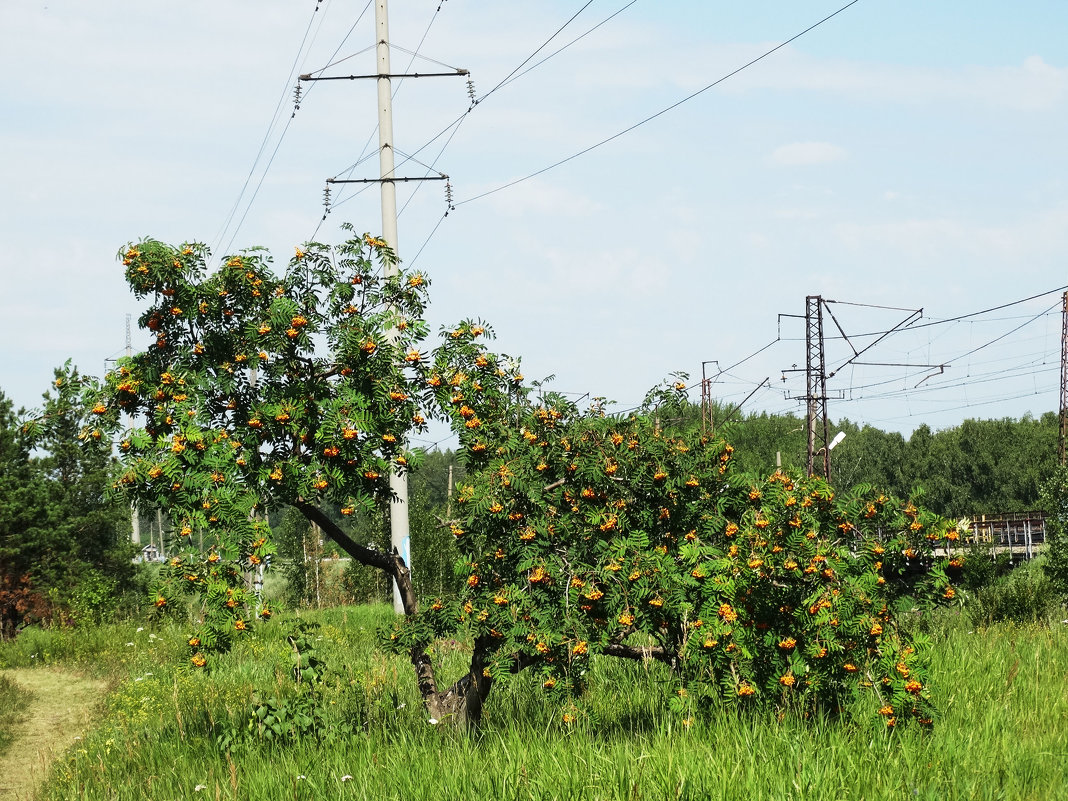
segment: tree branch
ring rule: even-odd
[[[667,663],[671,662],[672,656],[664,648],[657,646],[638,647],[619,643],[609,643],[604,647],[602,652],[606,655],[630,659],[638,661],[646,661],[653,659]]]
[[[299,510],[307,519],[316,524],[347,553],[356,561],[366,566],[377,568],[396,578],[394,559],[390,554],[368,548],[357,543],[353,540],[327,515],[315,505],[302,499],[291,502],[293,506]]]

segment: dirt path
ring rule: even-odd
[[[31,692],[33,697],[21,720],[15,727],[14,739],[9,748],[0,758],[0,801],[28,801],[46,776],[52,761],[74,742],[87,726],[93,706],[103,697],[105,686],[103,682],[86,679],[70,673],[43,668],[7,670],[3,673]]]

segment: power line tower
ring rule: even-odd
[[[822,474],[827,481],[831,480],[830,463],[830,447],[827,414],[827,399],[823,323],[823,296],[806,296],[806,399],[807,405],[807,472],[810,477],[815,473],[817,452],[823,451]],[[817,436],[821,437],[821,448],[817,451],[816,446]]]
[[[396,182],[401,181],[448,180],[448,176],[443,174],[411,178],[397,176],[395,172],[395,144],[393,127],[391,78],[435,77],[460,75],[467,76],[469,71],[456,69],[450,72],[397,74],[391,73],[388,16],[388,0],[375,0],[375,38],[377,71],[374,75],[327,76],[313,77],[309,74],[300,75],[300,81],[373,78],[377,83],[377,112],[379,136],[379,177],[372,179],[328,179],[328,190],[330,184],[357,183],[376,183],[380,185],[382,225],[382,236],[397,256],[397,261],[386,264],[385,273],[387,278],[398,275],[399,253],[396,195]],[[389,485],[393,496],[390,506],[391,549],[402,556],[410,571],[412,567],[410,544],[407,474],[395,468],[391,470]],[[393,581],[394,610],[401,615],[404,611],[398,585]],[[394,327],[386,332],[387,339],[393,344],[400,334]]]
[[[1059,462],[1063,467],[1066,463],[1066,439],[1068,439],[1068,292],[1064,292],[1062,303],[1062,332],[1060,378],[1059,431]]]

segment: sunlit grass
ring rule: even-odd
[[[374,630],[391,615],[385,606],[328,610],[304,616],[321,623],[319,648],[333,669],[323,695],[330,737],[271,744],[240,738],[228,753],[217,746],[217,737],[245,726],[255,696],[291,693],[283,622],[273,622],[204,674],[181,668],[184,632],[166,627],[152,632],[112,626],[81,634],[81,646],[65,641],[79,632],[52,633],[0,648],[0,665],[32,659],[64,660],[115,678],[117,685],[95,730],[56,767],[44,797],[55,799],[213,798],[261,800],[301,798],[380,799],[569,799],[754,798],[793,799],[1060,799],[1068,794],[1068,626],[998,626],[970,632],[965,619],[950,617],[932,627],[936,655],[930,683],[940,701],[941,717],[932,733],[904,729],[892,735],[863,719],[789,716],[781,720],[718,708],[695,715],[691,723],[667,707],[671,691],[662,668],[605,659],[592,663],[589,693],[577,703],[577,722],[563,724],[559,707],[547,703],[532,676],[494,691],[481,732],[473,735],[426,720],[407,663],[375,648]],[[448,674],[459,675],[465,654],[461,643],[442,643],[435,654]]]
[[[30,694],[4,675],[0,675],[0,755],[4,752],[12,741],[14,727],[21,717],[30,699]]]

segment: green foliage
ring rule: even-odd
[[[277,692],[265,697],[260,690],[253,695],[251,707],[244,728],[229,727],[216,737],[216,742],[222,751],[229,751],[254,741],[290,745],[299,740],[333,741],[339,736],[352,733],[351,727],[337,724],[327,712],[327,665],[317,645],[323,638],[317,625],[299,621],[285,639],[291,649],[289,675],[293,683],[286,693]]]
[[[885,432],[868,425],[860,426],[844,419],[832,424],[832,430],[847,434],[832,455],[832,470],[835,486],[847,487],[863,482],[900,497],[915,497],[922,493],[925,506],[948,517],[1030,511],[1040,506],[1040,486],[1054,468],[1058,430],[1058,416],[1048,412],[1037,419],[1028,415],[1020,419],[966,420],[957,426],[935,431],[922,424],[906,439],[897,432]],[[786,469],[804,467],[806,459],[806,422],[794,414],[774,415],[754,413],[728,425],[721,433],[735,445],[737,463],[748,472],[769,473],[775,468],[778,453]]]
[[[77,583],[70,595],[69,601],[71,613],[74,620],[97,624],[110,618],[115,612],[119,598],[119,589],[117,581],[97,571],[88,571]]]
[[[966,607],[969,618],[975,627],[988,627],[999,622],[1030,623],[1046,622],[1049,616],[1060,609],[1059,597],[1050,578],[1043,571],[1042,559],[1025,564],[991,584],[978,589],[969,600]]]
[[[1046,514],[1046,559],[1044,566],[1046,574],[1053,584],[1055,590],[1062,599],[1068,599],[1068,468],[1059,465],[1042,486],[1042,507]]]
[[[1013,567],[1008,553],[996,553],[992,545],[978,542],[974,542],[959,556],[961,563],[961,574],[958,581],[961,587],[971,592],[977,591],[992,584],[999,578],[1007,574]]]
[[[763,479],[736,473],[730,444],[705,439],[696,427],[667,428],[668,421],[687,420],[681,382],[653,390],[642,410],[626,417],[609,416],[597,407],[583,413],[560,395],[547,394],[538,405],[527,400],[528,391],[500,368],[504,359],[488,352],[461,326],[453,335],[467,346],[451,354],[459,364],[436,363],[439,403],[452,410],[469,475],[456,500],[460,518],[452,523],[465,585],[460,599],[437,598],[425,613],[398,624],[390,637],[395,648],[408,651],[461,626],[474,637],[476,658],[489,681],[507,681],[521,668],[532,667],[547,694],[562,700],[582,691],[591,654],[657,658],[675,666],[682,696],[700,704],[716,697],[737,706],[840,708],[857,692],[868,692],[889,727],[911,718],[928,725],[934,715],[925,681],[925,644],[900,632],[887,606],[896,591],[918,591],[945,599],[955,594],[931,548],[960,538],[953,526],[936,516],[867,488],[838,497],[824,482],[778,471]]]
[[[24,623],[46,619],[58,612],[61,617],[79,623],[83,614],[94,620],[113,612],[118,594],[130,588],[133,577],[129,539],[129,510],[107,492],[116,466],[104,448],[81,449],[74,433],[75,415],[47,393],[41,421],[17,425],[10,403],[0,393],[0,636],[10,636]],[[40,454],[30,456],[35,447]]]
[[[100,384],[73,373],[58,378],[55,407],[78,424],[66,430],[92,454],[106,444],[112,432],[120,432],[123,471],[116,484],[140,505],[163,511],[186,550],[173,559],[152,602],[157,610],[176,610],[182,597],[195,596],[199,607],[192,639],[200,642],[191,664],[204,665],[207,652],[225,650],[254,617],[271,611],[257,607],[246,576],[259,569],[276,550],[265,512],[288,505],[306,510],[334,505],[346,517],[389,496],[387,475],[418,460],[403,444],[408,433],[426,424],[418,409],[423,358],[417,347],[427,331],[422,319],[427,283],[419,273],[391,272],[394,256],[381,240],[363,235],[332,249],[314,242],[296,253],[282,276],[272,273],[269,256],[255,249],[227,258],[221,270],[208,274],[206,247],[194,244],[172,247],[150,239],[128,247],[120,253],[132,291],[150,304],[138,322],[156,336],[153,348],[121,362]],[[57,435],[57,416],[46,414],[31,424],[38,438]],[[127,415],[138,421],[134,427],[121,430]],[[202,540],[208,544],[204,553],[191,546]]]

